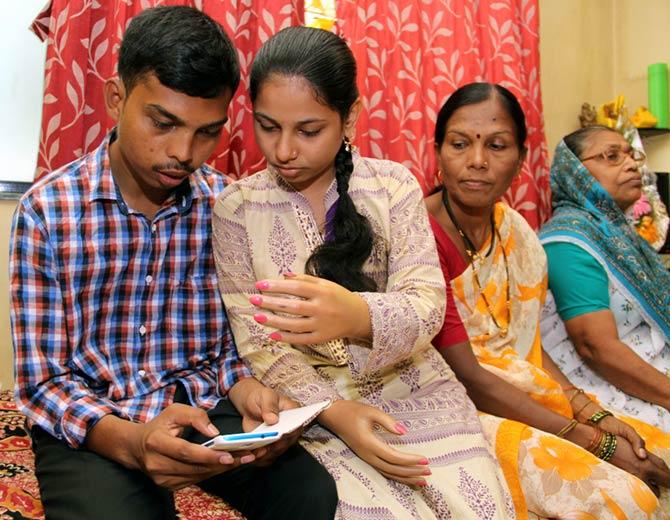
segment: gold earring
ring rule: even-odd
[[[344,136],[343,140],[344,142],[345,151],[350,153],[352,149],[352,145],[350,139],[349,140],[348,136]]]

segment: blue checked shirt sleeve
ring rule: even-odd
[[[48,237],[48,233],[38,213],[26,201],[22,201],[15,214],[12,225],[12,243],[10,249],[10,312],[14,350],[16,382],[15,396],[21,410],[31,422],[75,448],[83,444],[88,431],[106,414],[123,415],[113,402],[95,395],[81,378],[71,370],[72,347],[68,340],[67,325],[63,302],[64,297],[59,280],[59,265]]]
[[[225,333],[223,337],[222,352],[219,358],[219,368],[218,372],[219,386],[222,395],[226,395],[229,390],[239,381],[252,375],[243,362],[239,357],[236,345],[227,318],[227,316],[224,309]]]

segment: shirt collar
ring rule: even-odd
[[[116,188],[111,171],[109,151],[109,146],[116,138],[116,129],[113,129],[104,139],[96,151],[88,157],[88,168],[91,178],[91,189],[89,197],[90,202],[101,200],[113,200],[121,203],[120,194]]]

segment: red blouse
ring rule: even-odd
[[[456,308],[451,287],[450,281],[463,273],[468,266],[467,262],[463,259],[452,240],[433,217],[429,215],[430,222],[435,238],[440,262],[447,288],[447,305],[443,327],[433,341],[433,345],[440,351],[456,344],[468,341],[468,335]]]

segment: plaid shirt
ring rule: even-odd
[[[205,166],[190,175],[151,220],[126,205],[111,175],[108,151],[112,132],[95,151],[47,176],[22,197],[13,219],[10,264],[11,320],[15,353],[16,399],[29,420],[75,448],[83,444],[87,433],[106,413],[142,423],[152,419],[172,402],[178,381],[183,384],[192,403],[204,409],[211,409],[239,379],[250,376],[237,354],[218,289],[211,242],[211,210],[216,196],[226,184],[223,176]]]

